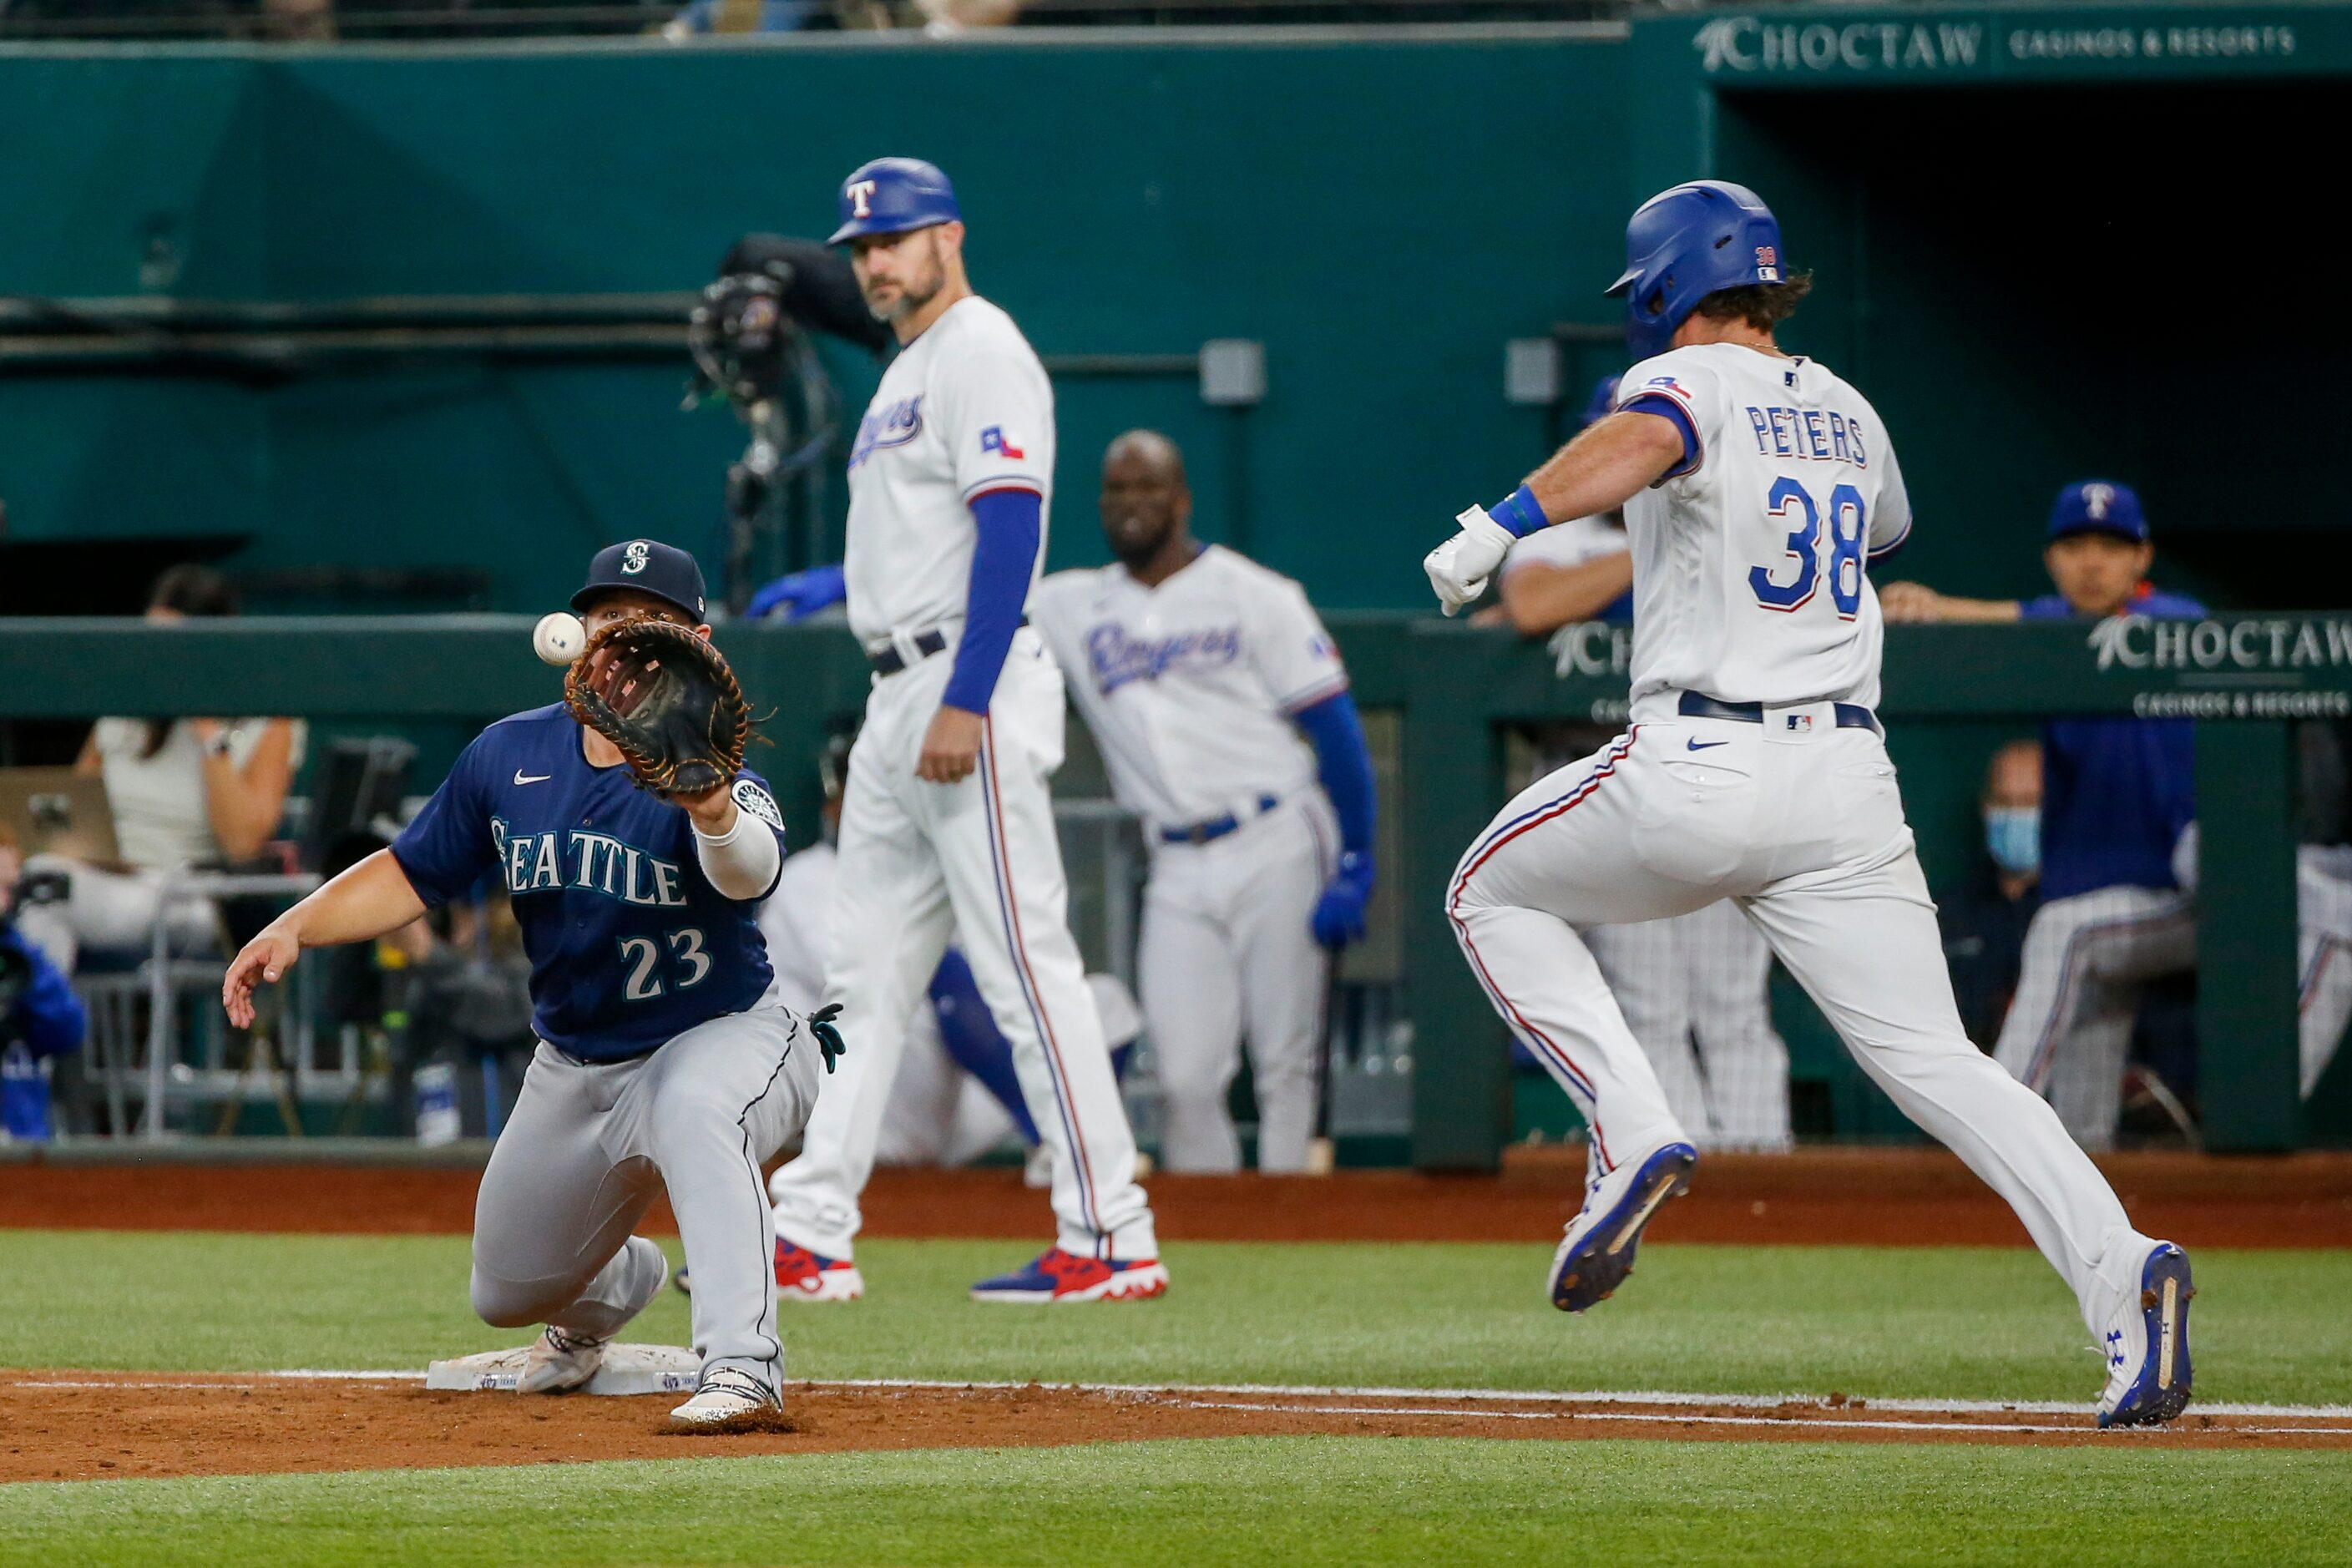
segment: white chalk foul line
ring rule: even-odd
[[[924,1392],[1044,1390],[1131,1397],[1227,1396],[1244,1399],[1306,1398],[1370,1401],[1444,1401],[1547,1406],[1577,1405],[1640,1409],[1705,1406],[1738,1410],[1853,1409],[1925,1415],[2084,1415],[2092,1406],[2074,1402],[1899,1398],[1838,1399],[1810,1394],[1755,1394],[1643,1390],[1549,1391],[1334,1385],[1222,1384],[1162,1384],[992,1380],[877,1379],[794,1380],[814,1390],[898,1390]],[[2200,1402],[2193,1407],[2198,1414],[2278,1420],[2352,1420],[2352,1404],[2315,1405]],[[19,1379],[10,1385],[26,1388],[193,1389],[251,1387],[252,1383],[193,1379],[116,1380]],[[352,1369],[289,1369],[242,1374],[251,1379],[423,1383],[424,1372]],[[2331,1433],[2343,1427],[2263,1427],[2279,1433]],[[1676,1419],[1746,1421],[1747,1417],[1677,1415]],[[1412,1405],[1394,1414],[1431,1413],[1426,1405]],[[1799,1419],[1791,1415],[1767,1424],[1789,1425]],[[1967,1425],[1969,1430],[1998,1430],[1992,1426]],[[1510,1412],[1485,1410],[1460,1414],[1505,1415]],[[2034,1426],[2022,1430],[2068,1430]]]

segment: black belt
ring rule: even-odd
[[[1161,843],[1173,844],[1202,845],[1227,836],[1244,824],[1236,814],[1229,813],[1220,817],[1187,826],[1160,828],[1158,836]],[[1271,812],[1279,803],[1278,797],[1269,795],[1258,796],[1258,811],[1249,821]]]
[[[881,651],[868,655],[873,669],[880,676],[895,675],[908,667],[909,662],[895,642]],[[943,633],[935,627],[918,634],[911,639],[918,661],[944,651],[948,644]],[[1024,626],[1030,623],[1024,614],[1018,624]]]
[[[1684,691],[1679,697],[1678,712],[1685,717],[1706,718],[1762,724],[1764,721],[1764,705],[1759,702],[1727,702],[1693,691]],[[1835,727],[1868,730],[1883,735],[1882,728],[1870,709],[1853,704],[1836,702],[1833,706]]]

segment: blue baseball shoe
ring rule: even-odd
[[[1632,1271],[1642,1229],[1664,1202],[1686,1191],[1697,1159],[1696,1148],[1685,1142],[1666,1142],[1640,1160],[1625,1162],[1591,1185],[1585,1205],[1569,1226],[1553,1261],[1548,1287],[1553,1305],[1565,1311],[1581,1312],[1612,1294]]]
[[[2191,1399],[2191,1365],[2188,1322],[2189,1304],[2195,1293],[2189,1259],[2178,1246],[2165,1241],[2155,1247],[2142,1264],[2139,1292],[2120,1303],[2110,1320],[2102,1348],[2107,1359],[2108,1378],[2100,1401],[2097,1421],[2100,1428],[2165,1424],[2180,1415]]]
[[[1063,1303],[1141,1300],[1164,1294],[1170,1282],[1167,1269],[1155,1259],[1104,1259],[1078,1256],[1055,1246],[1020,1269],[977,1283],[969,1292],[974,1300],[1006,1302]]]

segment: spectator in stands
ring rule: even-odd
[[[2047,1096],[2077,1142],[2095,1150],[2113,1146],[2137,1005],[2145,984],[2195,964],[2193,723],[2117,716],[2056,719],[2044,725],[2040,907],[2029,928],[2015,994],[1994,1053],[2019,1079]],[[2051,514],[2044,561],[2058,593],[2026,601],[1958,599],[1913,583],[1891,584],[1880,595],[1887,620],[1997,622],[2133,616],[2201,619],[2205,607],[2186,596],[2158,592],[2147,579],[2155,555],[2142,505],[2129,486],[2089,479],[2062,489]],[[2303,1086],[2306,1095],[2333,1053],[2352,1005],[2352,965],[2325,961],[2352,944],[2352,888],[2342,858],[2306,848],[2298,871],[2306,981],[2303,991]]]
[[[661,27],[659,36],[668,41],[682,42],[694,37],[716,34],[779,33],[797,31],[808,27],[823,7],[819,0],[693,0]]]
[[[2040,904],[2040,818],[2042,793],[2042,753],[2038,742],[2020,739],[1998,748],[1989,764],[1979,804],[1983,830],[1983,850],[1966,882],[1937,895],[1944,947],[1964,1026],[1970,1039],[1988,1052],[1994,1047],[2015,991],[2028,927]]]
[[[291,781],[303,758],[307,728],[300,720],[107,717],[97,721],[76,764],[85,773],[102,777],[123,870],[47,856],[34,857],[37,868],[67,873],[66,899],[25,912],[26,931],[69,971],[82,948],[139,952],[149,946],[157,920],[170,921],[176,945],[206,950],[215,942],[215,913],[207,900],[181,898],[163,909],[168,876],[180,869],[228,868],[253,861],[278,826]],[[152,592],[146,619],[159,626],[236,614],[235,596],[218,572],[185,563],[163,572]]]
[[[82,1002],[40,948],[18,931],[16,918],[16,892],[24,869],[14,836],[0,826],[0,1144],[12,1141],[45,1141],[52,1135],[49,1076],[53,1060],[80,1048],[88,1020]]]

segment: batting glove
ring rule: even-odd
[[[1461,531],[1424,556],[1424,569],[1446,616],[1452,616],[1483,594],[1494,571],[1501,564],[1516,537],[1481,508],[1474,507],[1465,510],[1455,519]]]
[[[781,576],[758,590],[746,605],[745,616],[754,619],[772,617],[791,625],[845,599],[845,584],[843,565],[834,563]]]
[[[1366,909],[1375,880],[1375,868],[1370,853],[1351,851],[1341,855],[1337,873],[1319,899],[1312,917],[1312,931],[1319,945],[1338,949],[1363,939],[1366,933]]]

